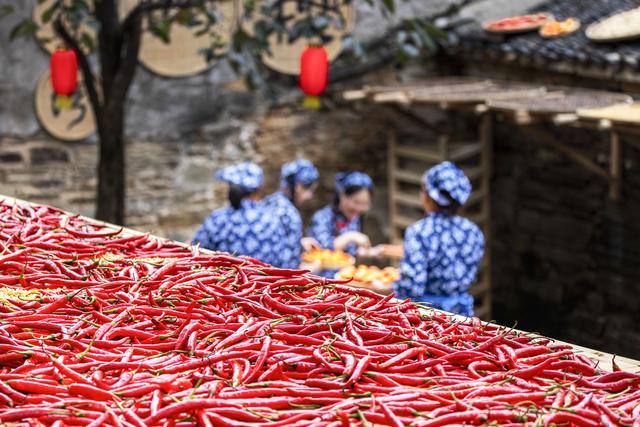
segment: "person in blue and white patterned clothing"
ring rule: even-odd
[[[198,244],[207,249],[252,257],[269,264],[278,264],[284,236],[281,224],[259,200],[260,192],[263,182],[263,171],[259,166],[253,163],[248,162],[227,167],[217,172],[215,178],[229,184],[229,206],[215,210],[208,217],[196,233],[193,240],[193,244]]]
[[[307,245],[307,241],[302,237],[303,231],[303,223],[298,208],[304,203],[312,198],[317,185],[319,175],[318,171],[310,161],[303,159],[298,159],[285,164],[281,170],[280,190],[265,198],[264,204],[272,210],[275,217],[281,221],[285,235],[285,240],[280,256],[280,261],[274,265],[283,268],[299,268],[301,263],[301,249],[303,245]]]
[[[370,240],[362,231],[362,216],[370,209],[372,195],[374,187],[371,179],[367,174],[360,172],[342,172],[335,175],[335,195],[333,204],[327,206],[315,212],[312,217],[310,226],[307,234],[316,241],[318,246],[325,249],[343,250],[355,256],[360,248],[370,248]]]
[[[469,220],[457,215],[457,211],[467,200],[471,192],[471,182],[461,169],[451,162],[443,162],[430,169],[424,176],[422,198],[426,213],[424,218],[410,226],[405,232],[404,245],[404,256],[401,262],[401,278],[393,285],[399,299],[410,298],[415,301],[428,302],[435,308],[467,316],[473,316],[473,298],[468,292],[470,285],[475,281],[478,268],[484,254],[484,237],[480,229]]]

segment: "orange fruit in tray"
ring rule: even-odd
[[[575,31],[580,28],[580,23],[577,19],[573,18],[569,18],[563,21],[551,21],[545,24],[540,28],[539,32],[542,37],[548,38],[562,36],[571,33]]]
[[[383,244],[381,250],[381,254],[385,256],[396,258],[400,258],[402,257],[404,252],[403,245],[399,244]]]
[[[547,22],[554,19],[551,15],[543,13],[515,16],[487,22],[483,26],[486,31],[501,33],[511,33],[524,32],[538,29]]]
[[[314,249],[314,250],[307,252],[302,255],[302,262],[309,263],[320,262],[323,269],[340,269],[354,264],[355,262],[354,258],[349,254],[345,252],[325,249]]]
[[[360,266],[351,266],[344,268],[337,273],[336,278],[344,280],[352,279],[355,284],[370,286],[374,284],[389,287],[393,283],[399,279],[400,275],[399,270],[393,267],[386,267],[382,269],[378,267],[374,266],[358,265]]]

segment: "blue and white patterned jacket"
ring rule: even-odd
[[[227,252],[237,255],[244,255],[255,258],[266,263],[278,265],[280,261],[279,257],[282,250],[284,235],[281,223],[263,203],[244,199],[241,203],[240,208],[226,207],[214,210],[205,221],[195,235],[193,243],[199,243],[203,247],[211,250]]]
[[[484,237],[480,229],[468,219],[458,216],[452,216],[441,213],[432,213],[409,227],[405,232],[404,249],[404,256],[401,263],[401,277],[394,285],[398,298],[411,298],[415,301],[430,302],[436,308],[469,316],[473,314],[473,297],[467,292],[471,284],[475,281],[478,268],[484,254]]]
[[[301,261],[301,243],[303,224],[300,214],[298,210],[287,196],[283,192],[279,191],[263,199],[265,206],[270,210],[273,217],[280,221],[284,235],[284,239],[278,262],[273,265],[283,268],[299,268]]]
[[[356,217],[349,222],[341,213],[335,213],[331,205],[329,205],[315,212],[312,218],[307,234],[317,240],[321,247],[325,249],[334,249],[334,239],[341,234],[351,231],[361,231],[361,217]],[[354,244],[350,244],[344,250],[355,257],[358,247]]]

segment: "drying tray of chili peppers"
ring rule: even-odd
[[[320,278],[298,270],[280,270],[248,258],[208,252],[174,242],[113,227],[55,209],[4,198],[0,204],[0,424],[10,426],[335,426],[450,426],[454,425],[551,426],[640,426],[640,373],[616,369],[610,372],[570,345],[470,318],[455,317],[363,289],[352,288],[339,281]]]

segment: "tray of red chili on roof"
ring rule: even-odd
[[[548,22],[549,22],[555,19],[552,15],[545,13],[536,13],[538,14],[521,15],[490,21],[483,24],[483,29],[489,32],[495,33],[508,34],[518,33],[532,31],[536,30]]]

